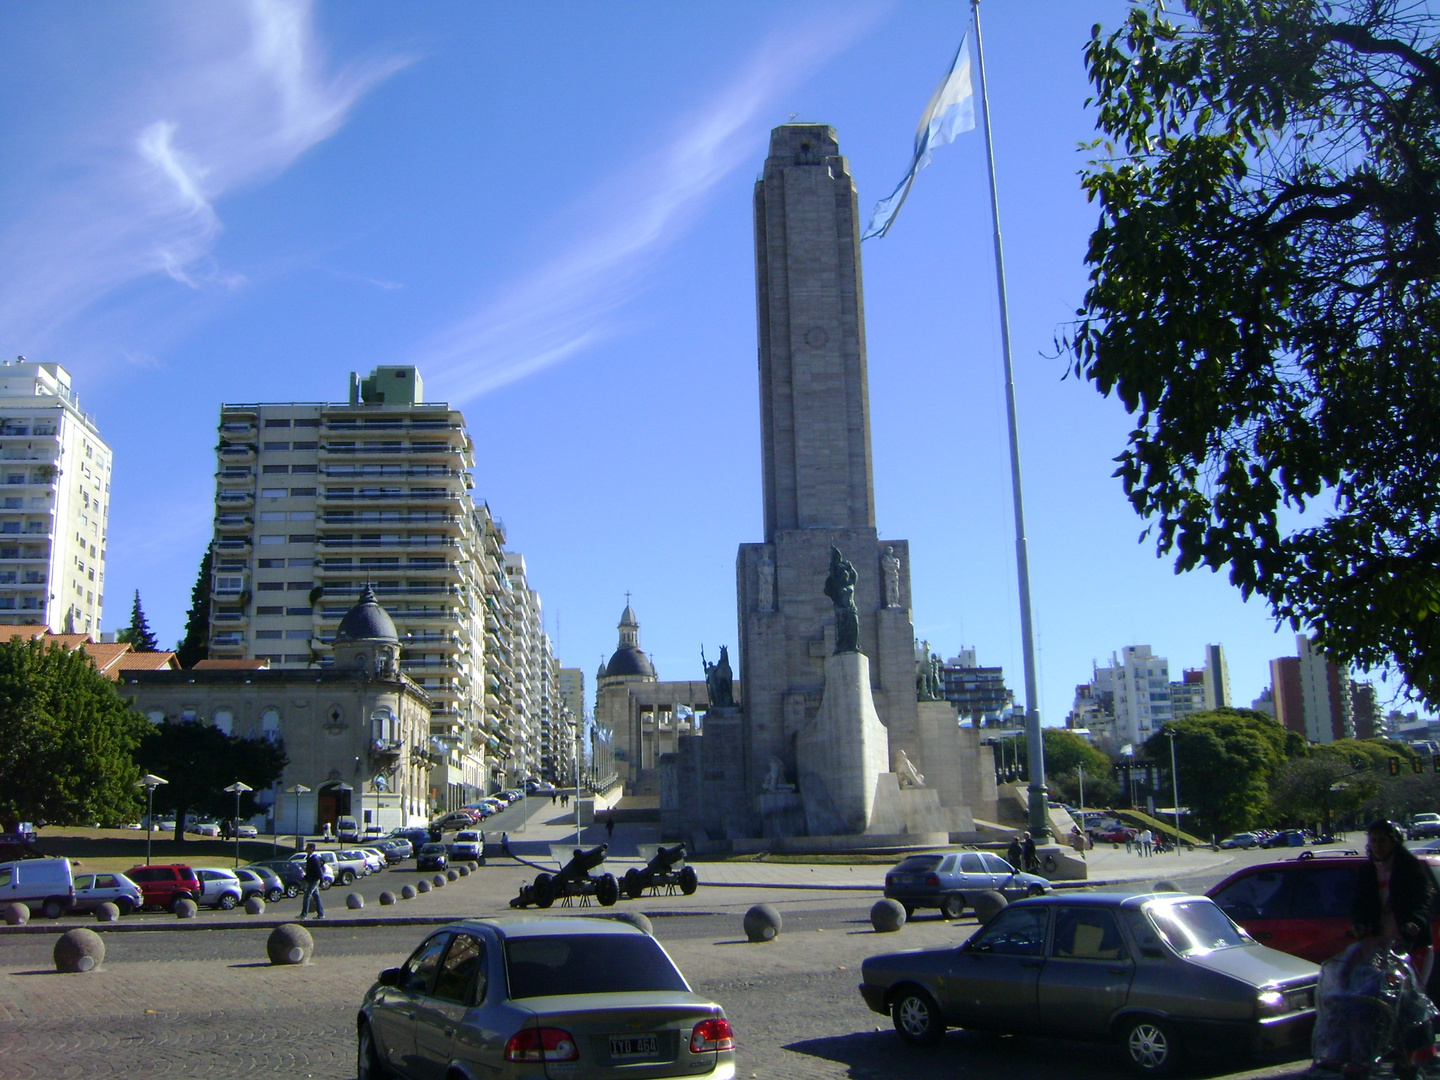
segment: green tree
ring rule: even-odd
[[[191,599],[183,638],[176,646],[177,660],[183,668],[189,668],[199,661],[208,658],[208,646],[213,564],[213,544],[208,546],[202,560],[196,582],[192,588]]]
[[[97,672],[90,658],[80,651],[38,641],[0,643],[0,821],[10,830],[20,821],[44,821],[68,826],[96,821],[109,824],[134,820],[140,806],[134,785],[140,774],[132,758],[149,724],[120,697],[113,683]]]
[[[1047,727],[1042,729],[1048,786],[1053,796],[1078,807],[1080,799],[1080,773],[1083,766],[1085,803],[1087,807],[1106,807],[1113,802],[1118,792],[1112,760],[1082,736],[1063,728]],[[1026,736],[1020,735],[1013,740],[1015,752],[1022,763],[1028,761]]]
[[[128,642],[135,652],[158,652],[158,641],[151,631],[141,606],[140,596],[137,589],[134,594],[130,625],[116,634],[116,641]]]
[[[1169,733],[1174,733],[1180,802],[1190,811],[1191,832],[1224,835],[1257,825],[1270,809],[1270,777],[1283,762],[1286,746],[1285,729],[1267,714],[1252,710],[1216,709],[1173,720],[1144,744],[1147,755],[1154,761],[1168,766],[1171,750]]]
[[[192,721],[166,722],[153,726],[138,749],[137,758],[144,771],[164,777],[168,782],[154,791],[155,810],[175,813],[177,841],[183,837],[187,817],[192,813],[220,816],[234,815],[235,796],[222,790],[238,780],[259,791],[269,788],[281,775],[288,758],[281,743],[228,735],[217,727]],[[258,812],[255,792],[241,794],[240,809],[242,817]]]
[[[1116,471],[1135,510],[1152,524],[1160,554],[1174,553],[1177,570],[1224,567],[1244,595],[1263,595],[1278,618],[1314,630],[1328,655],[1369,668],[1398,668],[1415,694],[1440,705],[1440,443],[1433,437],[1440,393],[1440,18],[1429,5],[1376,0],[1141,0],[1114,34],[1095,29],[1085,52],[1101,134],[1082,184],[1101,214],[1088,246],[1089,286],[1067,342],[1077,374],[1119,398],[1136,421]]]

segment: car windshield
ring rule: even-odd
[[[932,872],[938,867],[943,857],[939,855],[921,855],[908,857],[895,867],[895,872],[916,873]]]
[[[443,844],[435,843],[426,843],[421,850],[422,854],[431,853],[429,854],[439,853],[443,853],[445,849]]]
[[[1151,906],[1147,912],[1150,920],[1169,946],[1182,956],[1201,955],[1219,950],[1253,944],[1252,940],[1230,920],[1220,908],[1207,899],[1188,902]]]
[[[650,991],[689,991],[686,982],[657,943],[647,935],[587,934],[583,935],[551,935],[513,939],[506,941],[506,959],[511,999],[567,994],[607,994]]]

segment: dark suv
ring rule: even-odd
[[[140,887],[144,905],[148,907],[161,907],[173,912],[177,903],[184,899],[197,900],[201,894],[201,885],[194,871],[190,866],[181,864],[135,866],[125,874]]]

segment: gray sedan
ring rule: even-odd
[[[1008,901],[1047,894],[1053,888],[1046,878],[1018,871],[998,855],[988,852],[941,852],[911,855],[886,874],[884,896],[901,902],[908,918],[918,908],[938,908],[946,919],[959,919],[968,906],[973,906],[975,895],[984,892],[1000,892]]]
[[[448,1080],[502,1080],[554,1076],[586,1080],[704,1076],[724,1080],[735,1077],[734,1035],[720,1005],[693,991],[657,941],[629,924],[589,918],[510,916],[452,924],[429,935],[402,966],[383,971],[364,999],[357,1020],[359,1080],[397,1074],[415,1080],[444,1077]]]
[[[1116,1041],[1132,1069],[1145,1077],[1169,1073],[1183,1054],[1219,1048],[1247,1051],[1308,1050],[1319,969],[1315,964],[1259,945],[1207,898],[1172,893],[1139,895],[1094,893],[1050,896],[1011,904],[959,948],[881,955],[863,961],[860,991],[870,1009],[891,1016],[900,1039],[917,1045],[940,1041],[947,1026]]]
[[[113,902],[122,916],[138,909],[143,904],[140,887],[123,873],[94,873],[74,875],[74,897],[70,910],[74,912],[94,912],[103,902]]]

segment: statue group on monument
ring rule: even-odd
[[[711,664],[705,658],[703,645],[701,651],[706,684],[709,708],[714,709],[734,708],[733,687],[733,672],[728,659],[728,647],[722,644],[718,663]]]

